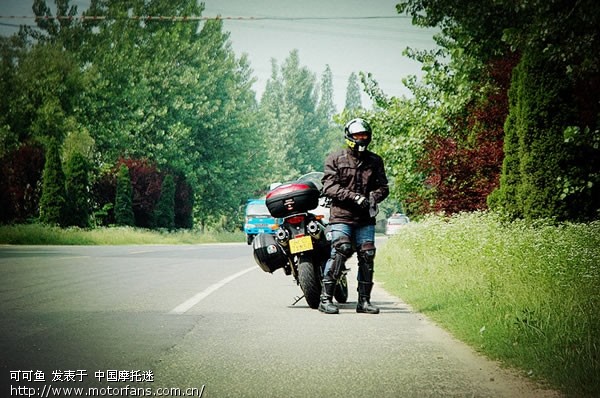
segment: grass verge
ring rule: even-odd
[[[52,227],[35,224],[0,226],[0,244],[33,245],[113,245],[146,244],[191,244],[225,242],[245,242],[245,235],[241,232],[201,232],[196,230],[158,231],[127,227],[117,227],[89,229]]]
[[[577,396],[600,396],[600,265],[600,223],[551,225],[540,223],[533,225],[522,221],[506,223],[492,213],[471,213],[448,218],[435,217],[414,224],[389,240],[378,253],[376,277],[389,292],[402,298],[416,310],[424,313],[456,336],[487,356],[523,370],[525,374],[548,382],[568,395]]]

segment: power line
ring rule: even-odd
[[[140,16],[91,16],[87,15],[73,16],[6,16],[0,15],[0,19],[32,19],[37,21],[44,20],[63,20],[72,21],[74,20],[85,21],[122,20],[164,21],[171,22],[187,22],[213,20],[227,20],[250,21],[289,21],[312,20],[367,20],[390,19],[404,19],[410,17],[401,15],[393,16],[305,16],[293,17],[271,16],[180,16],[165,16],[161,15],[157,16],[144,15]]]
[[[16,28],[20,27],[20,25],[7,23],[0,22],[0,26],[5,26],[14,27],[18,27]],[[2,18],[1,16],[0,19]]]

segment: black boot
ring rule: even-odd
[[[328,314],[338,314],[339,310],[337,306],[332,302],[333,293],[335,288],[335,281],[327,280],[323,280],[322,285],[322,293],[320,297],[321,299],[318,309],[321,312]]]
[[[377,314],[381,311],[378,308],[370,303],[370,296],[373,285],[373,283],[363,282],[358,281],[358,291],[359,297],[357,305],[356,312],[359,313]]]

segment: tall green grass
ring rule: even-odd
[[[530,376],[544,380],[572,396],[600,396],[600,223],[553,225],[549,223],[504,222],[496,215],[485,213],[471,213],[448,218],[435,217],[414,224],[389,240],[379,252],[376,276],[388,291],[402,298],[417,310],[426,314],[456,336],[490,357],[521,369]]]
[[[241,232],[217,232],[213,231],[201,232],[197,230],[159,231],[128,227],[118,227],[87,229],[73,228],[64,229],[36,224],[26,225],[0,226],[0,244],[59,245],[116,245],[139,244],[191,244],[225,242],[245,242],[245,235]]]

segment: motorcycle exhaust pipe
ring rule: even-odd
[[[289,233],[286,229],[282,228],[279,228],[275,233],[275,237],[278,242],[284,246],[286,246],[289,239]]]
[[[314,221],[310,221],[307,226],[308,233],[313,237],[318,239],[321,233],[321,229],[319,227],[318,223],[317,223]]]

